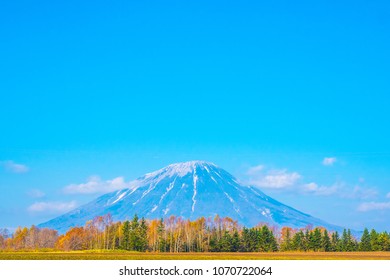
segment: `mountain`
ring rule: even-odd
[[[172,215],[190,219],[195,219],[199,217],[213,217],[217,214],[222,217],[228,216],[242,224],[249,227],[262,223],[280,226],[289,226],[295,228],[302,228],[309,225],[326,227],[330,230],[341,230],[341,229],[281,203],[266,195],[258,189],[251,186],[243,186],[228,172],[211,163],[200,161],[192,161],[181,163],[173,164],[151,173],[147,174],[131,183],[131,187],[103,195],[91,202],[65,214],[40,225],[38,227],[46,227],[55,229],[62,233],[67,231],[70,227],[81,226],[94,217],[110,213],[114,220],[121,220],[130,219],[136,214],[147,219],[160,218],[166,218]]]

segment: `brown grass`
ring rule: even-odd
[[[0,260],[390,260],[390,252],[287,252],[265,253],[150,253],[106,251],[105,252],[93,251],[73,251],[71,252],[0,252]]]

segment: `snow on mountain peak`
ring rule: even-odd
[[[150,173],[147,173],[144,177],[145,179],[159,177],[163,176],[164,177],[171,177],[175,176],[182,177],[186,176],[189,173],[194,173],[194,171],[198,168],[204,169],[208,171],[209,173],[210,168],[219,168],[214,164],[209,162],[197,160],[198,161],[192,161],[177,163],[169,165],[166,167]]]

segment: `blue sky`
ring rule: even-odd
[[[37,224],[93,199],[103,192],[171,163],[196,159],[211,161],[224,168],[244,182],[253,184],[280,201],[332,223],[353,228],[374,227],[380,230],[390,230],[390,82],[390,12],[389,2],[385,1],[276,1],[261,3],[257,1],[84,1],[68,1],[61,3],[50,1],[16,1],[0,2],[0,196],[0,227]],[[80,193],[67,191],[71,184],[89,190]]]

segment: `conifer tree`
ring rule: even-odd
[[[158,239],[158,250],[161,252],[166,252],[167,248],[166,247],[166,241],[164,237],[165,233],[165,231],[164,222],[162,218],[161,218],[158,225],[157,229]]]
[[[147,250],[148,244],[147,234],[148,228],[146,222],[147,221],[143,218],[142,217],[141,222],[137,231],[138,239],[138,245],[136,249],[138,251],[139,251],[143,252]]]
[[[300,230],[300,231],[296,233],[293,237],[292,242],[292,248],[293,250],[302,251],[306,251],[305,241],[305,237],[304,233]]]
[[[123,237],[122,239],[121,248],[124,250],[130,250],[130,223],[129,221],[125,221],[122,226],[122,233]]]
[[[321,248],[321,238],[322,240],[321,232],[319,228],[315,228],[314,231],[311,232],[310,237],[310,249],[314,251],[319,251]]]
[[[240,249],[240,239],[239,234],[237,230],[234,230],[233,237],[232,235],[231,247],[231,251],[234,252],[238,252]]]
[[[240,247],[239,251],[244,252],[248,252],[249,242],[250,244],[249,237],[249,229],[245,227],[242,230],[241,234]]]
[[[129,245],[130,250],[133,251],[137,251],[140,246],[139,242],[139,229],[138,231],[139,224],[139,220],[137,214],[135,214],[130,224]]]
[[[278,250],[278,245],[275,237],[273,233],[268,227],[264,225],[261,229],[260,232],[261,239],[263,240],[262,247],[262,251],[269,252],[273,252]]]
[[[371,240],[370,234],[367,228],[365,228],[363,232],[359,246],[359,250],[362,251],[372,251]]]
[[[331,244],[331,251],[336,252],[341,251],[341,241],[339,235],[337,231],[336,231],[332,233]]]
[[[321,250],[325,252],[327,252],[331,251],[331,241],[327,230],[325,229],[322,236],[321,243]]]
[[[371,247],[373,251],[380,251],[381,249],[381,247],[379,243],[379,236],[377,232],[375,231],[377,230],[372,229],[370,233],[370,235]]]
[[[280,249],[283,251],[288,251],[292,250],[292,232],[291,228],[287,227],[283,227],[285,228],[282,228],[281,239]]]
[[[387,232],[381,232],[380,234],[379,232],[378,239],[379,248],[382,251],[389,251],[390,249],[390,238]]]
[[[231,252],[232,237],[231,236],[228,230],[225,230],[220,241],[220,251],[223,252]]]

